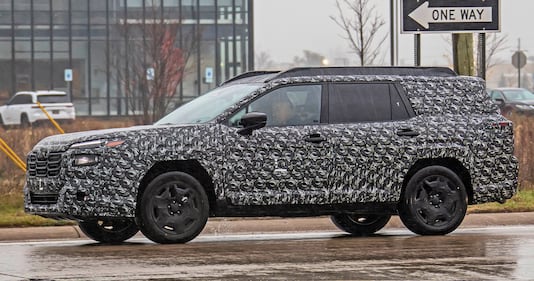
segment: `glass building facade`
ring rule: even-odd
[[[178,26],[176,38],[180,38],[176,47],[181,47],[184,34],[191,32],[199,35],[187,63],[187,71],[183,71],[183,80],[177,85],[172,100],[178,105],[206,92],[225,80],[253,68],[252,0],[0,0],[0,103],[5,103],[15,92],[27,90],[64,90],[70,94],[78,115],[110,116],[136,114],[131,108],[133,97],[127,95],[114,65],[114,46],[128,46],[133,38],[120,35],[121,26],[149,25],[155,22],[172,23]],[[65,69],[72,69],[72,81],[65,82]],[[141,32],[134,40],[146,40],[147,36]]]

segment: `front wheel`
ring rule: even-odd
[[[99,242],[106,243],[120,243],[134,236],[138,232],[138,228],[133,219],[108,219],[104,220],[94,220],[80,221],[79,226],[81,230],[84,234],[90,238]]]
[[[331,216],[332,222],[340,229],[353,235],[358,236],[365,236],[370,235],[376,232],[381,229],[387,224],[391,217],[391,215],[377,215],[369,214],[371,215],[355,214],[339,214]]]
[[[401,196],[401,200],[399,204],[399,215],[405,226],[414,233],[422,235],[442,235],[447,234],[455,230],[461,223],[465,216],[467,208],[467,197],[465,187],[462,181],[454,172],[447,168],[440,166],[429,166],[418,171],[411,177],[406,187]]]
[[[139,226],[142,232],[146,237],[155,242],[164,244],[177,243],[184,243],[189,241],[196,237],[203,229],[207,221],[209,213],[209,205],[207,196],[201,184],[193,177],[188,174],[181,172],[167,172],[157,177],[149,183],[141,198],[138,210],[137,209]]]

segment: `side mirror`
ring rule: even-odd
[[[499,106],[503,106],[504,104],[505,103],[503,98],[497,98],[494,100],[497,105]]]
[[[242,135],[250,135],[253,131],[261,128],[265,126],[267,121],[267,116],[265,113],[257,112],[250,112],[246,114],[240,119],[240,124],[244,126],[240,130],[239,128],[238,133]]]

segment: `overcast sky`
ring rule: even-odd
[[[294,56],[302,56],[302,50],[310,50],[326,56],[331,62],[339,58],[347,57],[351,59],[351,63],[356,63],[355,55],[350,53],[347,42],[342,38],[342,30],[328,17],[337,15],[336,0],[254,0],[255,32],[255,53],[266,52],[277,62],[291,62]],[[522,49],[526,51],[527,56],[534,56],[534,0],[501,0],[501,33],[508,35],[508,48],[499,55],[508,60],[517,48],[518,38],[521,38]],[[430,35],[424,34],[422,38],[422,65],[446,65],[448,61],[446,57],[451,52],[444,38],[451,37],[443,34]],[[401,64],[413,64],[413,35],[409,34],[400,35],[399,54]],[[377,6],[376,10],[380,12],[387,23],[381,31],[386,33],[389,29],[389,0],[375,0],[370,1]],[[389,65],[389,39],[382,45],[384,62]]]

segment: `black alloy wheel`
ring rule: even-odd
[[[94,220],[80,221],[79,226],[81,230],[85,235],[94,240],[99,242],[106,243],[112,243],[110,244],[120,243],[134,236],[139,230],[133,219],[105,219],[103,220]]]
[[[155,242],[164,244],[175,243],[185,243],[195,238],[203,229],[207,221],[209,213],[209,204],[207,196],[201,184],[193,177],[188,174],[181,172],[167,172],[157,177],[149,183],[142,196],[138,210],[138,220],[140,229],[146,237]]]
[[[355,236],[367,236],[373,234],[383,228],[387,224],[391,217],[391,215],[364,214],[363,214],[339,214],[331,216],[332,222],[340,229],[346,232],[350,233]]]
[[[401,197],[401,201],[399,205],[399,215],[405,226],[413,232],[422,235],[443,235],[454,231],[461,223],[465,216],[467,208],[467,197],[465,187],[462,181],[454,172],[447,168],[440,166],[429,166],[418,171],[409,181]]]

